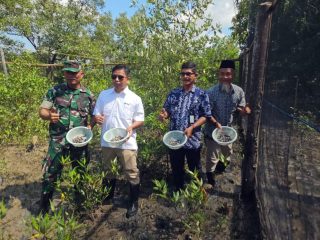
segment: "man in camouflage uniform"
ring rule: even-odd
[[[63,71],[66,82],[55,86],[47,92],[40,107],[39,114],[42,119],[50,121],[49,128],[49,146],[47,155],[43,163],[43,170],[42,191],[40,207],[40,210],[43,214],[47,212],[49,208],[49,204],[53,194],[55,183],[61,174],[62,168],[61,161],[62,157],[70,156],[73,168],[78,165],[78,160],[84,158],[89,162],[89,157],[88,146],[80,147],[75,147],[68,143],[66,139],[67,132],[74,127],[81,126],[93,127],[93,125],[88,122],[89,115],[91,119],[95,103],[94,97],[90,90],[82,86],[80,82],[84,75],[79,62],[75,61],[65,61]]]

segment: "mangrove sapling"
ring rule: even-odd
[[[31,225],[34,232],[32,236],[32,238],[37,239],[52,239],[55,234],[55,225],[53,216],[50,215],[46,213],[45,215],[40,214],[37,216],[36,217],[32,216],[31,221]]]
[[[165,199],[168,199],[169,194],[168,191],[168,186],[166,182],[162,179],[160,181],[156,179],[152,180],[152,181],[154,185],[153,190],[155,191],[155,195],[158,197]]]
[[[111,161],[111,170],[110,170],[113,175],[115,176],[119,176],[120,174],[120,166],[116,157],[115,159]]]
[[[37,216],[31,216],[31,225],[33,232],[32,239],[48,239],[69,240],[76,239],[76,235],[79,230],[84,227],[82,224],[80,224],[74,215],[70,214],[66,211],[64,211],[63,207],[55,208],[54,204],[51,204],[51,210],[52,214],[46,214],[44,215],[40,214]]]
[[[225,166],[223,167],[227,167],[229,163],[228,159],[227,161],[227,156],[226,158],[223,154],[219,154],[218,157],[219,161]]]
[[[89,212],[102,203],[103,199],[108,195],[109,189],[104,186],[103,181],[106,175],[105,172],[101,172],[94,170],[91,164],[87,164],[85,160],[83,159],[79,162],[79,166],[72,168],[70,158],[62,159],[63,168],[61,180],[57,181],[57,190],[61,193],[61,197],[65,202],[64,204],[72,208],[73,210],[80,209],[84,212]]]
[[[204,207],[207,200],[207,194],[202,186],[203,184],[202,180],[198,178],[198,173],[187,170],[187,172],[191,179],[189,183],[185,187],[185,188],[178,191],[172,193],[171,197],[168,188],[167,183],[163,180],[153,180],[154,186],[153,188],[156,196],[169,202],[173,204],[177,212],[177,213],[181,215],[182,222],[186,228],[192,231],[195,231],[195,234],[199,235],[201,231],[201,227],[205,221],[205,217],[202,212],[202,208]]]
[[[7,210],[6,205],[3,198],[2,199],[0,203],[0,220],[4,218],[6,216]]]
[[[4,239],[4,225],[5,225],[2,221],[2,219],[6,216],[7,210],[7,208],[3,198],[2,199],[0,203],[0,239]]]

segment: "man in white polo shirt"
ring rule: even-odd
[[[116,177],[111,172],[111,161],[117,158],[121,165],[124,171],[126,179],[130,182],[130,199],[126,215],[127,219],[128,218],[136,214],[138,209],[139,185],[140,185],[139,170],[137,167],[137,154],[136,129],[144,124],[144,110],[141,98],[128,88],[129,80],[129,68],[125,65],[116,65],[112,70],[112,82],[114,87],[101,92],[97,100],[94,112],[95,118],[95,122],[102,125],[101,139],[102,153],[102,161],[104,169],[107,173],[107,179],[106,183],[111,189],[106,201],[111,200],[114,195],[116,181]],[[103,140],[102,136],[106,131],[116,127],[125,128],[131,137],[123,144],[116,148],[109,146],[108,143]]]

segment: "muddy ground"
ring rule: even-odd
[[[205,209],[202,213],[206,220],[199,235],[195,234],[193,230],[185,227],[181,221],[182,214],[171,205],[154,197],[151,180],[155,178],[165,178],[170,184],[170,176],[168,166],[165,157],[163,162],[155,164],[147,169],[141,168],[141,196],[139,200],[139,211],[137,215],[129,220],[125,218],[128,187],[123,180],[117,185],[114,204],[98,206],[92,213],[93,219],[85,218],[81,220],[87,228],[79,233],[79,239],[251,239],[261,239],[256,209],[254,201],[242,201],[240,197],[241,187],[241,175],[240,171],[241,163],[241,156],[238,145],[236,145],[232,161],[224,173],[216,177],[217,183],[215,189],[207,189],[208,199]],[[6,215],[0,222],[0,239],[30,239],[32,232],[30,225],[30,217],[37,213],[41,187],[41,162],[46,153],[47,147],[46,144],[34,147],[31,151],[27,146],[20,146],[14,145],[1,147],[0,166],[0,199],[4,199],[8,210]],[[96,161],[100,151],[94,149],[92,161]]]

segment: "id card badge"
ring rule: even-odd
[[[195,119],[194,115],[190,115],[189,118],[190,124],[193,124]]]

